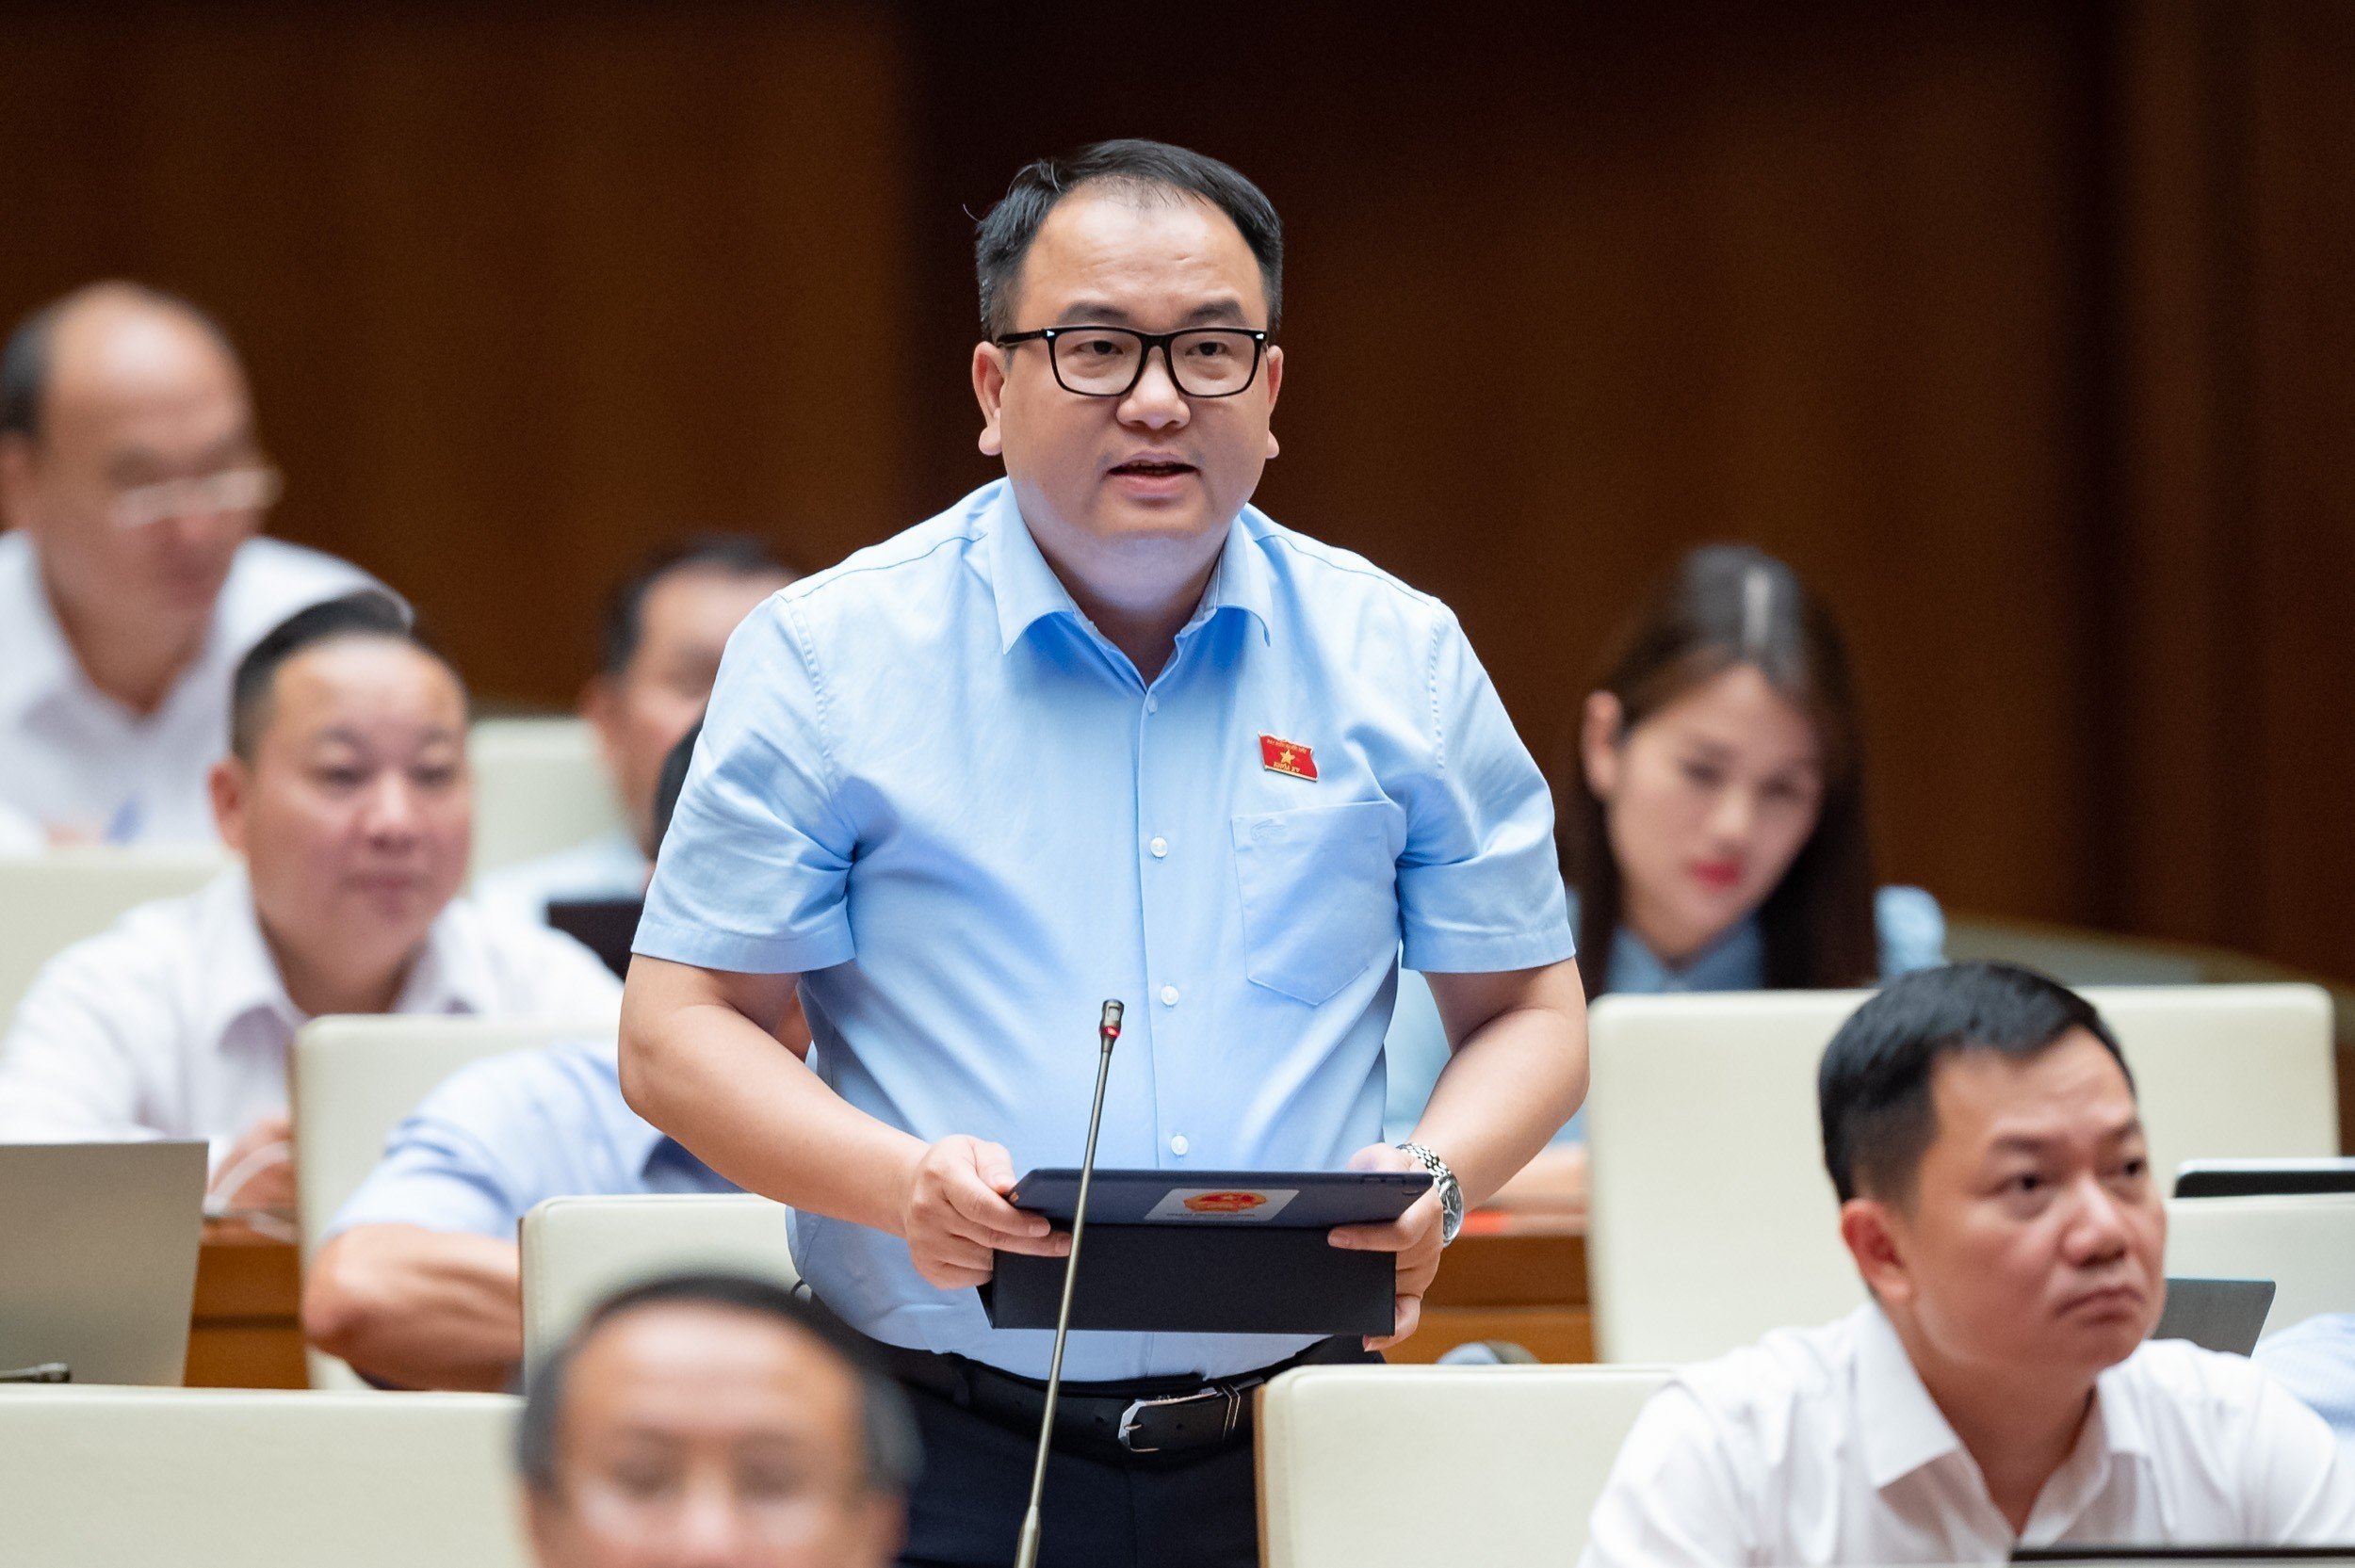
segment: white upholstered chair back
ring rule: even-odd
[[[795,1287],[800,1282],[788,1246],[788,1208],[758,1195],[656,1195],[633,1196],[572,1196],[545,1199],[528,1214],[521,1228],[526,1366],[534,1367],[600,1300],[622,1287],[661,1274],[704,1269],[746,1273]]]
[[[29,857],[0,857],[0,1029],[4,1029],[41,966],[65,946],[101,931],[138,904],[191,893],[233,863],[220,849],[119,849],[95,848],[55,850]]]
[[[2267,1335],[2322,1313],[2355,1313],[2355,1194],[2179,1199],[2168,1202],[2168,1273],[2178,1276],[2272,1279],[2278,1288],[2264,1328]]]
[[[43,1568],[121,1568],[127,1564],[171,1564],[175,1568],[527,1568],[509,1446],[517,1400],[502,1395],[414,1394],[394,1398],[331,1393],[0,1386],[0,1497],[6,1501],[0,1558]]]
[[[585,721],[570,719],[487,719],[472,725],[468,750],[474,777],[474,876],[577,845],[623,826],[622,811],[598,752],[594,733]]]
[[[1783,992],[1601,997],[1589,1014],[1594,1068],[1588,1115],[1593,1185],[1588,1253],[1598,1358],[1609,1362],[1674,1363],[1705,1358],[1749,1343],[1775,1327],[1825,1322],[1862,1300],[1862,1290],[1838,1236],[1834,1195],[1822,1163],[1814,1079],[1824,1045],[1866,994]],[[2086,988],[2120,1039],[2137,1082],[2155,1172],[2172,1172],[2186,1157],[2323,1156],[2338,1152],[2330,997],[2305,984]]]
[[[1268,1568],[1421,1568],[1434,1563],[1481,1564],[1481,1568],[1537,1568],[1576,1562],[1584,1546],[1589,1518],[1625,1435],[1645,1400],[1667,1380],[1665,1369],[1625,1366],[1309,1366],[1284,1374],[1261,1391],[1257,1435],[1264,1562]]]
[[[333,1217],[381,1158],[390,1131],[457,1068],[480,1059],[563,1040],[611,1034],[615,1025],[610,1015],[569,1026],[444,1016],[371,1015],[326,1017],[309,1023],[297,1036],[291,1066],[299,1208],[305,1263]],[[309,1352],[313,1388],[365,1386],[340,1361],[314,1350]]]

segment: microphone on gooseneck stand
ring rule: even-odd
[[[1117,1000],[1104,1002],[1099,1026],[1099,1062],[1071,1228],[1071,1239],[1061,1297],[1029,1502],[1020,1535],[1016,1568],[1035,1568],[1041,1535],[1041,1506],[1074,1292],[1111,1056],[1121,1028],[1125,1004]]]

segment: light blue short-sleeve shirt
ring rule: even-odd
[[[2251,1358],[2327,1421],[2346,1460],[2355,1464],[2355,1313],[2326,1313],[2288,1326],[2260,1341]]]
[[[960,1132],[1004,1143],[1017,1171],[1080,1161],[1094,1082],[1100,1002],[1125,1000],[1127,1025],[1112,1063],[1098,1163],[1167,1170],[1337,1168],[1382,1134],[1383,1051],[1398,959],[1437,970],[1497,971],[1550,964],[1573,951],[1545,786],[1451,611],[1362,560],[1242,510],[1166,667],[1150,683],[1087,620],[1044,560],[1001,480],[931,521],[779,592],[732,637],[689,779],[662,848],[636,951],[715,970],[801,974],[815,1069],[847,1102],[927,1141]],[[976,1292],[926,1285],[896,1237],[797,1212],[793,1245],[800,1270],[832,1309],[872,1336],[1044,1376],[1050,1334],[989,1329]],[[1242,1371],[1291,1354],[1303,1338],[1083,1334],[1073,1337],[1065,1370],[1080,1381]]]
[[[475,1234],[512,1241],[523,1216],[544,1199],[560,1196],[736,1192],[737,1188],[631,1110],[621,1092],[612,1041],[563,1042],[545,1048],[511,1052],[468,1064],[442,1082],[389,1136],[383,1157],[336,1215],[321,1240],[361,1225],[408,1224],[437,1232]]]

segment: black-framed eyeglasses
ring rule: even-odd
[[[1151,352],[1161,349],[1174,385],[1186,396],[1203,398],[1227,397],[1247,390],[1254,381],[1268,337],[1266,331],[1225,328],[1191,329],[1163,333],[1148,333],[1117,327],[1077,325],[1004,334],[994,341],[1006,348],[1027,342],[1041,341],[1047,345],[1055,380],[1064,390],[1082,396],[1125,397],[1138,385]]]

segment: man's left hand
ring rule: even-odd
[[[1338,1226],[1328,1233],[1334,1246],[1397,1253],[1394,1333],[1385,1336],[1369,1336],[1362,1341],[1366,1350],[1379,1352],[1399,1344],[1414,1333],[1420,1322],[1421,1299],[1437,1273],[1442,1244],[1442,1215],[1437,1191],[1426,1191],[1395,1221]],[[1419,1172],[1424,1167],[1402,1150],[1384,1143],[1360,1149],[1348,1162],[1348,1170]]]

